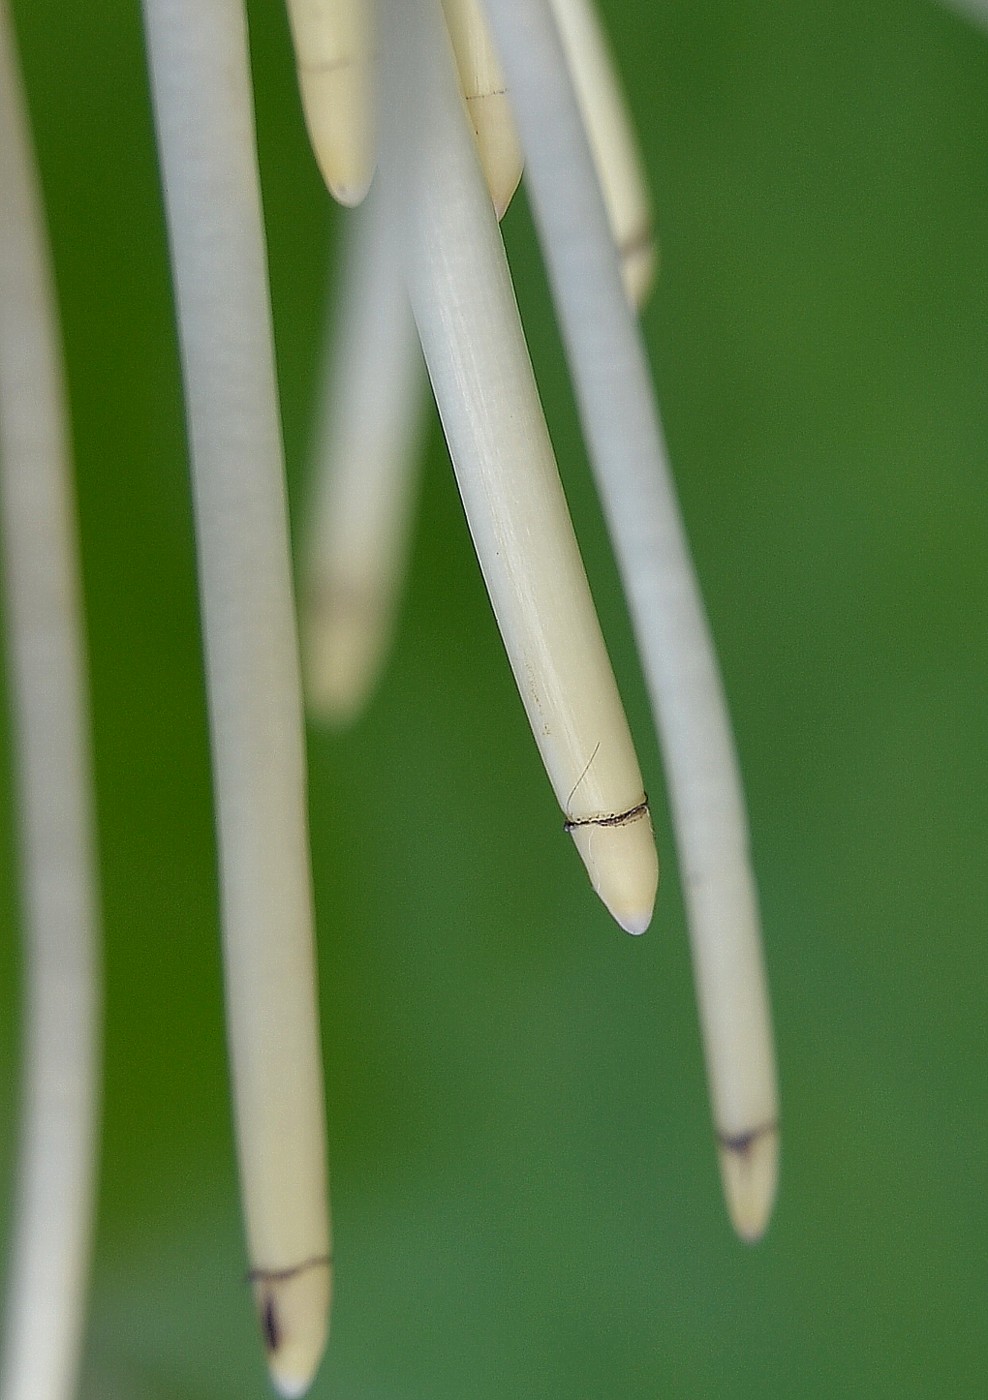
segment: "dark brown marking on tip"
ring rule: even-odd
[[[261,1323],[265,1346],[269,1353],[275,1353],[279,1348],[282,1338],[281,1328],[278,1319],[273,1296],[268,1294],[264,1299],[261,1317]]]
[[[647,794],[640,803],[624,812],[596,817],[577,819],[570,819],[564,822],[564,830],[569,833],[576,829],[588,826],[613,827],[618,827],[630,824],[649,813],[649,804]]]
[[[308,1258],[295,1265],[274,1269],[259,1267],[252,1267],[247,1273],[246,1278],[248,1283],[262,1283],[283,1282],[311,1269],[319,1267],[331,1268],[332,1262],[332,1254],[327,1254]]]
[[[724,1133],[717,1131],[716,1136],[719,1145],[727,1151],[742,1157],[747,1157],[760,1139],[770,1134],[778,1131],[778,1120],[771,1120],[743,1133],[734,1135]]]

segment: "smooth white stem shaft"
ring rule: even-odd
[[[379,674],[389,644],[408,551],[410,515],[417,484],[425,392],[421,352],[406,293],[401,248],[402,224],[393,205],[393,187],[378,181],[361,208],[349,217],[339,303],[334,313],[314,457],[313,507],[307,528],[302,606],[303,673],[309,710],[318,718],[335,723],[348,722],[360,711]]]
[[[657,881],[657,860],[639,769],[566,506],[522,331],[501,239],[471,138],[442,19],[434,0],[414,0],[391,14],[388,55],[394,103],[382,174],[401,183],[413,223],[408,239],[409,292],[469,525],[497,621],[543,762],[596,890],[623,928],[641,933],[650,920]]]
[[[461,87],[477,142],[480,159],[498,219],[502,218],[522,177],[522,156],[502,69],[496,54],[485,14],[478,0],[443,0],[443,7],[457,65]]]
[[[762,1232],[770,1214],[776,1182],[778,1104],[770,1015],[743,793],[720,675],[679,512],[641,336],[623,294],[620,270],[573,86],[547,0],[485,0],[513,96],[535,214],[550,274],[585,431],[629,603],[662,745],[686,901],[714,1117],[731,1214],[738,1232],[750,1239]]]
[[[330,1287],[324,1110],[313,938],[301,701],[281,441],[244,13],[240,0],[145,0],[145,19],[177,305],[190,445],[218,827],[228,1021],[242,1192],[254,1291],[273,1379],[284,1395],[303,1393],[324,1348]]]
[[[613,237],[619,252],[625,291],[633,307],[641,308],[653,287],[657,264],[657,251],[651,202],[644,165],[624,94],[606,36],[592,0],[550,0],[583,118]]]
[[[83,1333],[94,1204],[98,1130],[100,992],[96,879],[84,648],[73,491],[58,328],[43,219],[11,26],[5,0],[0,0],[0,500],[4,575],[25,944],[26,997],[20,1147],[0,1386],[1,1400],[67,1400],[75,1393]]]
[[[292,32],[303,108],[313,150],[330,193],[344,205],[358,205],[367,193],[374,167],[373,102],[374,67],[373,0],[286,0]]]

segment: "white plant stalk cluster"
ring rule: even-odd
[[[561,494],[547,504],[548,481],[558,484],[496,227],[478,194],[478,159],[498,218],[510,183],[493,173],[488,150],[520,147],[587,441],[638,641],[665,764],[686,902],[719,1160],[729,1212],[740,1237],[755,1241],[767,1226],[775,1196],[779,1148],[777,1088],[770,1014],[744,798],[719,670],[680,515],[643,343],[632,313],[648,295],[657,264],[652,214],[638,147],[600,22],[590,0],[485,0],[482,6],[443,3],[459,84],[459,98],[436,3],[380,6],[380,94],[375,122],[382,151],[378,184],[399,186],[406,223],[404,275],[474,542],[533,733],[594,887],[625,929],[643,930],[650,906],[644,827],[623,822],[618,797],[639,782],[605,653],[587,651],[596,624]],[[464,53],[483,52],[500,103],[481,130],[474,114],[483,85]],[[343,443],[322,435],[317,474],[326,481],[353,476]],[[320,590],[321,618],[309,611],[308,627],[327,629],[335,611],[352,610],[354,591],[339,588],[339,602]],[[330,720],[353,716],[367,695],[363,690],[332,710],[311,693],[312,712]],[[608,718],[584,703],[608,693]],[[506,129],[500,147],[490,126],[503,117]],[[477,139],[472,152],[463,136],[471,126]],[[309,569],[332,567],[330,552]],[[396,273],[381,262],[378,283]],[[363,458],[366,483],[379,476]],[[368,608],[365,637],[376,631]]]
[[[629,604],[662,748],[687,907],[716,1138],[728,1208],[738,1234],[753,1241],[766,1229],[775,1196],[779,1145],[774,1054],[743,794],[716,657],[684,535],[636,316],[658,265],[650,200],[628,110],[591,0],[287,0],[307,127],[325,184],[350,214],[346,288],[332,338],[303,561],[301,667],[313,716],[340,724],[358,716],[380,674],[397,609],[413,505],[425,362],[490,601],[547,776],[593,887],[623,929],[640,935],[651,921],[659,875],[648,798],[563,494],[498,226],[524,170],[555,298],[586,440]],[[250,1281],[272,1381],[283,1396],[303,1395],[317,1370],[327,1339],[332,1267],[307,821],[301,691],[263,224],[243,0],[143,0],[186,399],[214,769],[230,1058]],[[69,878],[41,837],[29,850],[27,880],[71,898],[75,1071],[59,1123],[63,1141],[45,1191],[58,1197],[59,1240],[45,1237],[29,1190],[22,1195],[18,1258],[57,1257],[50,1329],[63,1339],[58,1376],[6,1385],[0,1400],[66,1400],[74,1386],[92,1166],[96,1002],[79,663],[67,641],[65,663],[68,806],[78,816]],[[22,349],[51,318],[40,295],[14,341],[3,339],[19,238],[40,223],[28,197],[0,220],[0,399],[6,511],[23,528],[5,478],[18,463]],[[2,147],[20,119],[10,99],[15,71],[0,13],[0,170],[3,186],[31,180]],[[58,1066],[66,1048],[40,994],[32,990],[32,1058]],[[28,1268],[15,1270],[12,1317],[38,1308]],[[15,655],[33,625],[29,607],[10,620]],[[31,775],[36,740],[27,724],[18,738],[24,771]],[[41,414],[48,425],[60,422],[56,375]],[[8,1333],[5,1377],[17,1369],[18,1323]],[[77,634],[70,587],[61,610],[70,639]],[[39,431],[41,454],[61,459],[57,428],[50,443]],[[28,1109],[27,1172],[39,1174]],[[21,793],[31,831],[34,778]]]

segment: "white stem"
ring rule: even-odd
[[[360,710],[379,674],[391,635],[407,555],[411,509],[417,483],[425,392],[420,348],[406,293],[400,243],[401,226],[384,183],[379,181],[348,223],[339,307],[334,315],[314,457],[313,507],[306,538],[302,621],[304,674],[309,708],[318,719],[346,723]]]
[[[303,107],[313,151],[330,192],[344,205],[358,205],[367,193],[374,167],[373,100],[374,65],[373,0],[287,0]]]
[[[443,7],[457,65],[460,84],[477,142],[480,159],[498,219],[502,218],[522,177],[522,156],[503,73],[493,45],[485,14],[478,0],[443,0]]]
[[[613,237],[619,251],[625,291],[633,307],[641,308],[653,287],[657,264],[657,250],[648,184],[638,142],[606,36],[592,0],[550,0],[581,109]]]
[[[774,1199],[778,1151],[776,1078],[766,979],[743,793],[720,675],[679,512],[641,337],[622,291],[620,270],[578,105],[547,0],[485,0],[513,96],[535,213],[558,308],[584,426],[629,603],[664,754],[685,895],[714,1115],[729,1206],[738,1233],[753,1239],[765,1228]]]
[[[596,890],[623,928],[641,933],[651,917],[658,867],[639,769],[566,506],[519,319],[501,238],[463,109],[446,31],[434,0],[416,0],[400,7],[386,7],[391,25],[386,53],[392,98],[382,174],[408,188],[405,204],[414,220],[407,242],[410,296],[469,525],[502,636],[543,762]]]
[[[310,1382],[325,1343],[330,1286],[324,1111],[314,956],[300,685],[264,237],[258,181],[245,21],[241,0],[145,0],[146,29],[177,304],[190,444],[218,825],[228,1019],[242,1191],[255,1297],[273,1380],[284,1395],[300,1395]]]
[[[98,923],[86,680],[73,492],[58,329],[45,232],[14,42],[5,0],[0,0],[0,496],[8,648],[14,723],[22,900],[26,939],[26,997],[20,1152],[0,1391],[3,1400],[67,1400],[75,1392],[83,1332],[94,1207],[98,1132],[100,983],[98,964]]]

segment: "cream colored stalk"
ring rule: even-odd
[[[386,178],[400,180],[413,226],[408,241],[408,275],[411,300],[472,536],[514,675],[549,777],[594,887],[621,926],[639,934],[650,921],[657,882],[657,861],[642,780],[567,510],[520,323],[501,239],[468,126],[441,15],[434,0],[411,0],[406,5],[388,8],[388,72],[393,128],[385,134]]]
[[[507,76],[525,155],[528,185],[555,296],[584,426],[629,603],[662,744],[685,894],[719,1156],[729,1211],[738,1234],[751,1241],[765,1230],[775,1196],[779,1147],[777,1090],[768,996],[742,786],[719,671],[681,520],[641,337],[622,290],[620,269],[573,85],[547,0],[485,0]]]
[[[418,472],[419,442],[425,388],[419,344],[406,293],[400,245],[402,229],[387,188],[378,181],[362,207],[349,216],[340,303],[334,324],[316,439],[313,501],[304,550],[302,614],[303,667],[308,705],[314,717],[333,723],[347,723],[358,713],[378,676],[389,643],[407,555],[410,513]]]
[[[176,295],[190,443],[218,826],[228,1024],[242,1193],[254,1295],[273,1381],[284,1396],[302,1395],[324,1349],[331,1282],[325,1160],[325,1125],[315,976],[301,705],[281,443],[244,13],[240,0],[145,0],[146,29]]]
[[[7,2],[0,0],[0,498],[10,690],[14,714],[14,752],[25,947],[25,1003],[20,1146],[0,1385],[1,1400],[68,1400],[75,1393],[83,1331],[94,1202],[98,1128],[100,982],[98,968],[98,923],[86,680],[74,505],[59,337],[43,219]]]
[[[642,307],[652,289],[658,262],[651,201],[641,153],[609,45],[592,0],[550,0],[585,125],[612,233],[619,251],[625,292],[635,309]]]
[[[504,214],[521,178],[522,157],[503,74],[479,0],[443,0],[443,6],[459,74],[460,84],[477,141],[481,163],[498,219]]]
[[[373,100],[374,67],[373,0],[286,0],[293,37],[303,108],[313,150],[330,193],[343,205],[358,205],[367,193],[374,167]]]

